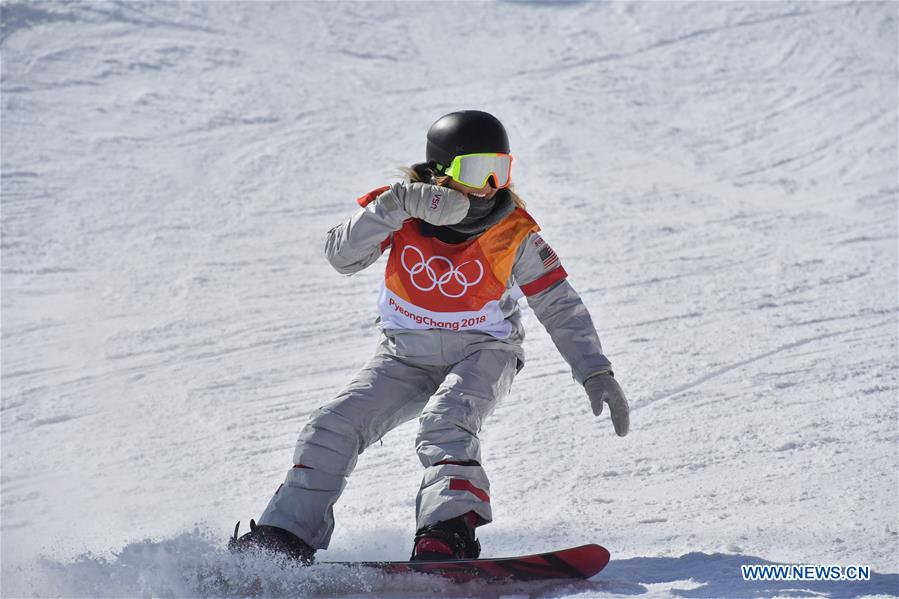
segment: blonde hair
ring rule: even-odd
[[[427,167],[423,164],[417,164],[410,167],[404,166],[398,167],[409,182],[419,182],[430,183],[431,181],[425,179],[422,171]],[[507,189],[514,203],[518,208],[525,209],[526,207],[525,201],[514,191],[513,185],[511,185]],[[441,176],[436,176],[433,182],[438,186],[449,187],[448,182],[453,179],[445,174]]]

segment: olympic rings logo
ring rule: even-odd
[[[410,280],[415,288],[424,292],[431,291],[436,288],[447,298],[458,298],[463,296],[471,286],[478,284],[482,280],[484,273],[484,266],[477,260],[464,262],[457,267],[447,257],[435,255],[426,260],[422,251],[413,245],[406,245],[403,249],[400,261],[404,269],[410,276]],[[470,263],[478,266],[478,273],[475,280],[469,281],[468,276],[461,268]],[[445,265],[446,271],[438,276],[437,271],[432,265],[436,263],[441,263]],[[428,285],[420,285],[415,277],[423,272],[426,276]],[[458,286],[462,288],[459,293],[448,292],[446,287],[452,288]],[[415,255],[411,264],[407,262],[407,251]]]

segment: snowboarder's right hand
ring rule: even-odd
[[[411,217],[420,219],[436,226],[452,225],[461,221],[468,213],[470,202],[468,198],[462,193],[452,189],[425,183],[416,182],[392,185],[390,190],[399,200],[403,210]]]

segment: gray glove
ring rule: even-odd
[[[460,222],[468,213],[470,202],[465,195],[452,189],[425,183],[405,183],[393,185],[387,193],[391,192],[397,197],[403,210],[411,217],[423,220],[435,226],[452,225]]]
[[[602,412],[604,403],[608,403],[614,428],[617,435],[623,437],[629,432],[629,405],[621,388],[610,372],[605,371],[598,374],[591,376],[585,381],[584,385],[590,401],[594,415],[599,416]]]

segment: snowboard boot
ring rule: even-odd
[[[424,527],[417,532],[414,541],[414,549],[410,559],[414,561],[431,561],[459,559],[476,559],[480,554],[480,544],[475,537],[475,527],[479,517],[473,512],[469,512],[461,516],[445,521]]]
[[[239,521],[235,527],[234,536],[229,539],[228,548],[231,552],[242,553],[251,550],[263,549],[289,558],[300,562],[305,565],[311,565],[314,561],[315,549],[287,530],[273,526],[263,525],[258,525],[251,518],[250,523],[250,532],[238,537]]]

